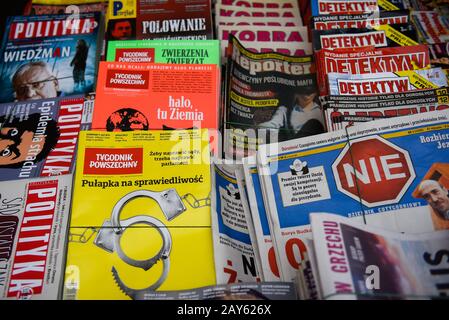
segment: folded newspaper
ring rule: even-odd
[[[393,230],[413,233],[426,232],[442,229],[449,229],[449,199],[446,194],[449,187],[449,164],[447,158],[447,151],[449,147],[449,112],[444,110],[371,122],[316,136],[287,141],[282,143],[262,146],[258,153],[258,167],[264,189],[264,196],[271,225],[272,235],[282,280],[291,281],[295,276],[305,248],[304,240],[311,237],[309,213],[326,211],[331,207],[338,207],[341,215],[351,217]],[[431,197],[433,193],[438,193],[439,197]],[[391,210],[399,210],[396,214],[391,214]]]
[[[449,263],[447,258],[449,245],[449,230],[419,234],[403,234],[365,225],[335,214],[321,213],[312,213],[310,216],[316,256],[320,276],[319,280],[324,299],[418,299],[447,297],[448,291],[449,275],[448,271]]]

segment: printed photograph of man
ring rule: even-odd
[[[16,101],[34,100],[39,99],[54,98],[62,95],[59,89],[59,83],[57,78],[50,70],[46,62],[40,61],[33,61],[35,62],[30,62],[19,67],[12,78],[12,82],[15,93],[15,97]]]
[[[448,189],[441,184],[435,180],[423,180],[420,184],[418,188],[419,195],[426,200],[429,205],[433,210],[433,211],[439,218],[449,222],[449,196]]]
[[[0,168],[21,168],[23,164],[27,159],[31,150],[33,150],[33,157],[35,155],[34,164],[46,158],[49,153],[55,146],[59,137],[59,130],[55,120],[47,121],[45,135],[37,137],[34,136],[40,120],[40,114],[31,114],[27,120],[19,121],[18,117],[8,122],[5,116],[0,117]]]
[[[123,40],[134,39],[135,37],[135,31],[134,24],[131,20],[127,19],[113,19],[108,21],[108,40]]]

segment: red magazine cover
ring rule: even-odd
[[[101,62],[98,77],[97,93],[92,124],[92,129],[96,130],[117,131],[124,131],[158,129],[185,129],[195,127],[218,129],[218,98],[219,70],[217,65],[208,65],[162,64]]]
[[[330,50],[322,49],[315,54],[318,71],[318,81],[319,91],[321,96],[328,94],[327,81],[327,74],[330,72],[335,72],[347,74],[360,74],[386,72],[392,72],[419,69],[430,67],[430,59],[429,50],[426,45],[418,45],[414,46],[383,48],[375,49],[371,47],[366,47],[358,49],[346,49]]]

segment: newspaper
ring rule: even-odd
[[[441,68],[432,68],[430,69],[412,70],[392,72],[361,74],[356,74],[328,73],[328,84],[330,95],[368,95],[379,94],[398,93],[423,89],[435,89],[448,86],[446,74]]]
[[[267,216],[263,197],[263,193],[258,174],[256,162],[256,158],[254,157],[242,158],[245,187],[247,193],[248,203],[248,207],[244,207],[246,215],[250,215],[252,218],[256,241],[261,261],[262,277],[264,281],[278,281],[280,280],[278,268],[270,230],[270,224]]]
[[[393,230],[417,233],[449,228],[449,200],[446,196],[434,201],[428,197],[428,189],[434,187],[444,195],[449,185],[447,180],[449,164],[447,160],[447,153],[449,134],[449,110],[444,110],[375,121],[320,135],[260,147],[258,154],[258,167],[262,182],[265,186],[264,196],[268,205],[267,209],[272,225],[272,235],[278,255],[282,281],[289,281],[293,279],[301,257],[297,251],[292,251],[291,247],[294,243],[298,249],[304,249],[303,241],[311,236],[309,212],[321,212],[331,207],[338,207],[340,214]],[[390,214],[391,210],[398,210],[394,215]]]
[[[212,220],[215,266],[217,281],[218,284],[225,284],[239,282],[253,282],[260,281],[260,265],[257,264],[257,259],[251,239],[247,221],[235,175],[236,165],[220,164],[213,164],[212,183],[214,187],[212,195]]]
[[[320,283],[324,299],[432,299],[447,297],[447,288],[444,284],[448,283],[449,276],[447,272],[448,262],[443,257],[447,252],[449,245],[449,231],[445,230],[431,233],[417,234],[403,234],[361,224],[334,214],[320,213],[311,213],[311,220],[314,243],[320,276]]]
[[[295,136],[303,136],[324,132],[321,108],[316,93],[316,81],[315,74],[310,74],[311,64],[311,57],[293,57],[273,53],[263,54],[254,54],[245,49],[233,36],[230,41],[228,56],[225,96],[225,107],[224,152],[226,157],[240,159],[245,156],[254,154],[258,145],[268,140],[275,141],[290,139]]]
[[[60,176],[16,181],[0,182],[0,239],[1,243],[0,252],[0,299],[16,299],[27,300],[31,299],[44,300],[53,300],[60,299],[62,295],[63,273],[64,268],[71,195],[72,175],[62,175]]]
[[[430,66],[430,62],[429,51],[426,45],[387,48],[369,49],[365,48],[357,49],[321,50],[314,54],[317,62],[317,71],[319,90],[321,96],[328,94],[327,87],[327,73],[334,72],[352,74],[360,74],[386,72],[391,72],[420,69],[426,68]]]
[[[354,48],[371,46],[377,48],[386,47],[418,45],[417,32],[412,24],[406,23],[408,24],[399,24],[379,25],[371,27],[352,29],[312,30],[313,49],[316,51],[323,49],[331,49]]]
[[[251,215],[250,206],[248,196],[248,192],[246,187],[247,183],[246,184],[245,176],[243,170],[243,166],[240,162],[234,165],[235,170],[234,170],[241,201],[245,219],[253,250],[259,277],[260,281],[266,281],[263,276],[262,267],[262,263],[255,228],[253,219]]]

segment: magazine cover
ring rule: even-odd
[[[218,25],[218,38],[221,44],[221,53],[224,58],[231,34],[245,46],[249,50],[255,52],[277,52],[289,55],[298,56],[312,55],[312,44],[309,39],[307,27],[285,27],[263,26],[252,25],[244,26]]]
[[[415,46],[369,49],[365,48],[357,49],[349,49],[329,50],[323,49],[315,53],[315,59],[317,62],[317,70],[319,91],[321,96],[328,94],[327,85],[327,73],[334,72],[352,74],[361,74],[385,72],[392,72],[409,70],[422,69],[430,67],[430,61],[429,50],[426,45],[417,45]]]
[[[211,13],[210,0],[202,0],[194,1],[190,0],[184,1],[169,0],[165,1],[139,0],[116,0],[110,8],[106,37],[107,41],[116,40],[132,40],[136,39],[141,40],[153,39],[158,40],[202,40],[213,39],[213,34]]]
[[[197,128],[218,129],[218,103],[219,67],[215,64],[196,65],[102,62],[100,64],[95,107],[92,124],[92,128],[97,130],[116,131],[144,130],[155,129],[180,129]]]
[[[66,250],[71,195],[72,175],[62,175],[55,177],[0,182],[0,238],[1,242],[0,253],[0,299],[41,300],[56,300],[62,297],[63,274]]]
[[[27,5],[24,11],[24,15],[38,15],[61,14],[68,14],[72,12],[73,6],[76,6],[75,13],[96,12],[101,12],[106,15],[109,1],[107,0],[30,0]]]
[[[447,43],[441,43],[433,44],[429,45],[430,57],[430,61],[433,67],[440,67],[444,69],[446,73],[448,73],[449,67],[449,42]]]
[[[369,224],[403,232],[418,233],[449,228],[449,221],[446,214],[449,209],[447,170],[449,165],[447,159],[447,139],[449,135],[449,112],[445,110],[376,121],[317,136],[287,141],[279,144],[261,146],[258,153],[259,173],[266,190],[264,194],[273,226],[273,232],[279,257],[278,261],[281,271],[281,279],[287,281],[293,278],[297,265],[291,263],[294,259],[288,256],[288,241],[295,241],[300,249],[304,238],[310,238],[310,229],[309,212],[323,212],[330,207],[338,207],[341,215],[363,221]],[[394,215],[390,214],[391,210],[399,210]],[[429,195],[433,193],[439,194],[438,198]],[[301,256],[293,256],[300,262]]]
[[[415,29],[412,24],[406,23],[408,24],[397,24],[381,25],[365,28],[318,30],[312,30],[313,47],[314,51],[325,49],[357,48],[371,46],[377,48],[384,47],[405,46],[418,45],[418,37]]]
[[[265,208],[262,189],[256,163],[256,157],[253,156],[242,159],[246,190],[248,199],[248,208],[243,208],[249,211],[244,213],[252,217],[256,241],[260,257],[262,270],[262,274],[264,281],[279,281],[280,279],[273,242],[271,235],[270,226]]]
[[[260,274],[260,268],[253,244],[252,243],[247,219],[243,208],[242,197],[237,184],[235,173],[235,165],[227,164],[218,164],[214,163],[212,171],[214,190],[212,196],[212,219],[214,242],[215,267],[218,284],[224,284],[240,282],[254,282],[261,281]]]
[[[336,0],[311,0],[312,16],[326,15],[333,14],[331,15],[342,14],[353,14],[370,13],[379,11],[378,2],[375,0],[350,0],[346,1]]]
[[[94,91],[97,72],[97,66],[100,52],[103,23],[101,13],[81,13],[78,20],[68,15],[16,16],[8,18],[1,48],[0,73],[0,85],[3,89],[0,93],[0,102],[7,102],[51,98],[91,92]]]
[[[126,40],[124,41],[109,41],[108,46],[107,61],[141,63],[165,63],[188,64],[213,64],[220,65],[219,40],[191,40],[187,41],[179,40]]]
[[[268,18],[293,18],[298,21],[300,26],[303,25],[301,16],[299,11],[291,8],[282,8],[274,7],[276,8],[260,7],[248,7],[232,5],[222,5],[219,3],[215,3],[215,23],[218,25],[222,17],[259,17],[262,21],[265,17]]]
[[[328,107],[324,109],[324,115],[326,122],[326,127],[328,131],[333,131],[343,129],[349,126],[360,123],[379,119],[409,115],[432,111],[449,109],[449,95],[439,97],[429,98],[425,100],[421,99],[399,100],[395,100],[383,103],[344,104],[339,104],[338,107]],[[444,98],[444,100],[438,100],[438,98]]]
[[[251,53],[239,43],[236,38],[231,37],[228,50],[227,77],[227,85],[225,95],[225,109],[224,150],[226,157],[240,159],[254,154],[257,150],[258,145],[272,141],[283,141],[294,137],[311,135],[323,132],[324,127],[321,107],[318,100],[315,74],[311,73],[311,57],[295,57],[282,55],[274,53],[260,54]]]
[[[444,43],[449,41],[449,18],[445,16],[441,15],[437,12],[433,11],[413,11],[411,14],[411,18],[415,25],[424,43],[431,44],[440,43]]]
[[[219,21],[218,21],[217,25],[230,25],[235,26],[239,25],[241,26],[245,25],[274,26],[278,27],[283,26],[297,26],[297,27],[301,26],[298,21],[294,18],[284,18],[280,19],[275,17],[259,17],[237,16],[232,17],[220,17]]]
[[[32,178],[53,176],[72,173],[74,167],[78,135],[81,130],[89,129],[92,110],[90,106],[91,100],[86,99],[82,96],[71,97],[0,104],[0,181]]]
[[[211,185],[208,130],[177,130],[171,131],[109,132],[83,131],[80,135],[79,148],[75,178],[65,285],[65,299],[145,299],[146,295],[159,291],[187,290],[216,284],[212,238],[210,197]]]
[[[447,86],[447,78],[445,72],[440,68],[429,68],[431,69],[412,70],[392,72],[373,73],[363,74],[344,74],[331,72],[327,74],[328,80],[329,91],[331,95],[369,95],[395,93],[399,93],[416,90],[431,89],[435,89]]]
[[[383,11],[379,12],[378,16],[369,13],[356,15],[347,14],[339,15],[320,15],[311,18],[311,28],[315,30],[320,30],[343,29],[354,28],[358,29],[378,25],[406,24],[410,22],[409,13],[407,10]]]
[[[446,297],[447,288],[443,285],[449,281],[449,276],[447,272],[448,262],[442,258],[447,252],[449,245],[449,230],[413,235],[387,231],[383,229],[368,226],[334,214],[320,213],[312,213],[311,217],[312,229],[316,254],[320,276],[320,285],[325,299],[434,299]]]

